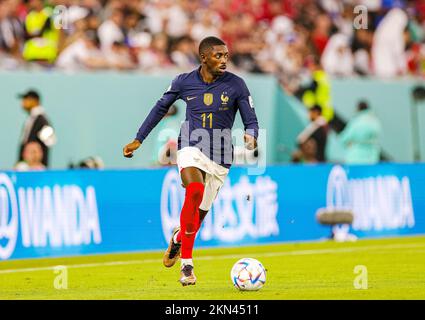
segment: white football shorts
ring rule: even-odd
[[[205,186],[203,198],[200,207],[201,210],[208,211],[211,207],[230,170],[216,163],[210,159],[197,148],[188,146],[190,147],[185,147],[177,151],[177,165],[180,173],[183,168],[194,167],[201,169],[206,173],[205,178]]]

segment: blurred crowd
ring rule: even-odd
[[[198,66],[197,45],[202,38],[212,35],[220,37],[227,43],[231,54],[231,69],[240,71],[274,74],[288,93],[295,93],[309,80],[314,69],[321,68],[328,74],[335,76],[372,75],[387,77],[410,75],[424,76],[425,72],[425,0],[189,0],[0,0],[0,69],[39,68],[59,68],[67,71],[108,69],[131,70],[146,72],[166,71],[172,69],[186,71]]]

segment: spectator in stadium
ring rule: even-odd
[[[108,68],[110,65],[99,48],[100,44],[99,40],[95,31],[91,30],[87,30],[81,38],[66,48],[64,50],[59,56],[56,63],[56,66],[61,69],[69,71],[78,70],[96,70]]]
[[[264,35],[265,39],[272,54],[273,58],[279,62],[282,57],[280,51],[284,51],[287,39],[294,36],[295,26],[292,20],[287,17],[283,15],[281,15],[274,18],[271,22],[270,26]]]
[[[73,6],[68,10],[70,10],[68,19],[69,27],[66,31],[67,31],[67,35],[65,39],[61,42],[59,50],[59,54],[66,48],[83,37],[85,32],[88,28],[88,21],[87,19],[88,11],[80,7]]]
[[[382,131],[381,124],[379,120],[372,112],[367,102],[365,101],[360,101],[357,107],[358,114],[354,118],[350,120],[344,130],[340,134],[340,139],[346,150],[345,158],[345,162],[349,164],[374,164],[380,161],[380,138]]]
[[[125,42],[129,49],[129,52],[132,62],[136,64],[137,68],[138,60],[138,54],[144,50],[148,49],[152,41],[152,35],[149,31],[147,27],[146,20],[146,16],[135,9],[125,11],[124,28]]]
[[[316,157],[317,151],[317,145],[316,141],[312,138],[308,138],[304,143],[299,146],[299,149],[295,150],[293,154],[292,153],[292,157],[291,161],[294,163],[311,163],[309,164],[317,163],[318,161]]]
[[[231,13],[228,6],[228,1],[226,0],[210,0],[208,6],[209,9],[218,14],[221,20],[223,21],[228,20],[231,14]]]
[[[238,27],[238,19],[233,16],[225,20],[224,19],[220,29],[221,37],[225,40],[229,47],[229,48],[233,48],[233,44],[235,40],[237,37],[236,35]]]
[[[190,70],[197,66],[199,62],[198,57],[196,51],[196,46],[193,40],[189,36],[185,36],[179,39],[178,39],[171,53],[171,59],[174,64],[179,68],[183,70]]]
[[[199,11],[196,16],[196,20],[192,26],[191,25],[190,35],[195,41],[199,42],[204,38],[208,36],[219,36],[220,32],[219,28],[220,28],[222,22],[220,16],[212,10],[208,9],[204,9]]]
[[[164,33],[168,35],[172,38],[178,38],[188,34],[189,30],[189,24],[190,20],[189,17],[192,13],[193,7],[192,1],[196,7],[198,1],[186,0],[176,2],[169,0],[159,0],[155,2],[149,2],[146,6],[145,10],[147,26],[152,34]]]
[[[425,42],[421,43],[417,43],[413,44],[412,45],[407,52],[408,62],[409,71],[412,75],[421,77],[425,77]]]
[[[97,31],[100,25],[101,25],[101,21],[98,15],[94,14],[95,13],[90,13],[85,19],[87,23],[87,28],[88,30],[92,30]]]
[[[173,66],[168,54],[169,40],[168,36],[164,33],[160,33],[154,35],[149,47],[147,48],[139,48],[138,59],[139,65],[143,71],[153,71],[168,68]]]
[[[368,29],[363,29],[355,30],[354,35],[352,42],[351,49],[353,53],[353,57],[354,69],[355,73],[364,76],[365,76],[373,73],[372,67],[371,50],[373,42],[373,32],[369,26]]]
[[[273,58],[275,58],[273,49],[268,41],[267,36],[269,29],[268,25],[265,23],[259,23],[256,28],[252,31],[251,35],[250,40],[253,46],[253,55],[256,64],[262,73],[269,73],[277,75],[279,71],[279,67],[278,62]]]
[[[163,17],[164,27],[163,31],[172,39],[177,39],[181,37],[189,34],[190,30],[190,23],[192,16],[196,10],[198,1],[194,0],[181,0],[178,2],[174,1],[170,1],[171,4],[167,11],[165,16]]]
[[[315,105],[309,109],[310,124],[298,135],[297,140],[298,146],[301,153],[303,159],[307,159],[310,162],[325,162],[325,154],[327,141],[328,131],[328,124],[326,120],[322,115],[322,109],[319,105]],[[312,151],[315,151],[314,159],[311,155]]]
[[[135,47],[138,40],[141,34],[144,35],[148,34],[145,30],[143,23],[145,16],[141,14],[136,10],[124,10],[124,21],[123,28],[125,39],[126,44],[131,47]],[[149,42],[151,38],[149,34]]]
[[[323,54],[321,58],[321,63],[326,73],[330,75],[337,76],[342,76],[344,77],[353,75],[354,64],[353,57],[349,40],[347,36],[341,33],[339,33],[332,36],[326,46],[324,50]]]
[[[98,36],[100,41],[101,49],[105,55],[111,52],[113,43],[116,42],[121,42],[125,40],[125,36],[123,30],[123,21],[124,17],[122,11],[118,9],[114,9],[111,14],[109,18],[101,24],[98,30]]]
[[[338,30],[338,33],[341,33],[345,35],[350,38],[354,37],[353,36],[354,31],[353,24],[354,19],[356,18],[354,14],[355,10],[355,6],[352,4],[347,3],[343,4],[339,1],[342,6],[341,11],[336,13],[334,16],[333,22],[335,26]]]
[[[19,64],[20,58],[20,51],[22,48],[22,44],[24,37],[24,31],[22,26],[18,18],[13,15],[14,6],[11,0],[1,1],[0,2],[0,69],[3,65],[3,68],[11,68],[15,67]]]
[[[93,17],[99,17],[103,15],[104,13],[104,9],[105,1],[99,0],[87,0],[73,1],[69,1],[65,0],[65,2],[72,3],[71,7],[73,6],[77,6],[83,8],[89,12],[88,16]]]
[[[337,0],[320,0],[318,1],[322,9],[327,12],[327,14],[334,17],[338,15],[343,9],[343,4],[341,1]]]
[[[39,170],[43,170],[47,167],[42,163],[43,157],[43,150],[40,144],[36,141],[32,141],[25,144],[23,148],[22,156],[22,160],[17,163],[14,168],[15,170],[20,171]]]
[[[234,65],[238,68],[247,72],[261,73],[262,72],[254,56],[259,52],[261,48],[261,44],[253,40],[252,34],[255,27],[255,20],[253,16],[249,15],[240,15],[233,18],[237,27],[233,35],[231,35],[235,37],[232,46],[232,51],[231,60]]]
[[[356,3],[356,4],[365,6],[369,12],[377,12],[381,9],[382,5],[382,0],[357,0]]]
[[[314,28],[311,34],[311,41],[316,54],[320,57],[322,54],[328,42],[331,31],[332,26],[332,22],[329,16],[324,13],[320,13],[314,21]]]
[[[408,18],[406,13],[400,8],[394,8],[384,17],[377,29],[374,36],[372,51],[373,66],[376,75],[380,77],[392,77],[405,75],[407,70],[407,60],[405,51],[407,40],[408,32],[406,28],[408,23]]]
[[[30,90],[18,96],[22,99],[22,107],[29,115],[25,123],[22,134],[18,161],[24,160],[24,148],[27,143],[31,142],[35,142],[39,143],[43,151],[42,164],[46,167],[48,167],[49,161],[49,148],[53,146],[56,142],[56,137],[54,129],[50,124],[45,113],[44,109],[40,104],[41,99],[39,93],[34,90]]]
[[[297,42],[297,35],[294,35],[294,38],[288,40],[282,52],[282,59],[279,59],[278,66],[279,66],[278,77],[281,84],[287,93],[292,94],[296,92],[300,87],[304,80],[306,73],[303,67],[304,62],[303,57]]]
[[[143,12],[146,16],[146,23],[149,33],[154,34],[164,32],[164,22],[163,20],[170,5],[170,1],[164,1],[160,0],[155,3],[149,1],[144,8]]]
[[[51,7],[45,6],[42,0],[28,0],[29,11],[25,18],[24,24],[26,39],[23,50],[23,56],[25,60],[42,64],[48,66],[53,63],[56,58],[58,51],[60,38],[62,29],[55,27],[54,22],[52,18],[53,10]]]
[[[334,110],[332,105],[331,92],[331,84],[329,78],[327,74],[322,68],[317,57],[318,56],[309,56],[306,60],[307,67],[310,74],[311,80],[308,84],[304,86],[295,94],[300,97],[305,106],[309,108],[315,105],[320,106],[322,110],[322,114],[328,123],[334,118]]]
[[[423,49],[425,10],[424,1],[374,0],[341,1],[331,0],[245,0],[211,0],[207,1],[187,0],[174,1],[168,0],[149,1],[145,0],[82,0],[78,1],[60,0],[51,1],[33,0],[1,0],[0,5],[0,68],[14,69],[27,66],[21,59],[23,55],[27,61],[39,61],[50,67],[60,52],[79,39],[87,29],[98,31],[104,53],[110,53],[114,43],[124,43],[129,46],[132,60],[136,63],[139,57],[142,71],[153,71],[181,63],[181,59],[175,59],[170,56],[170,50],[179,57],[185,46],[176,49],[175,43],[183,37],[192,37],[196,42],[207,34],[221,36],[233,53],[232,61],[241,71],[256,72],[265,72],[275,75],[289,94],[296,92],[305,79],[309,56],[313,55],[320,59],[332,35],[338,33],[348,36],[352,45],[353,67],[355,73],[363,75],[376,74],[392,77],[409,73],[422,76]],[[68,9],[70,27],[66,31],[53,28],[52,8],[57,4],[66,5]],[[353,5],[361,4],[368,8],[368,29],[353,30]],[[326,52],[323,62],[325,68],[331,75],[350,76],[350,72],[335,63],[337,70],[331,70],[325,61],[333,61]],[[159,42],[167,42],[167,50],[159,50],[166,54],[156,52],[151,40],[157,37],[162,38]],[[403,32],[403,26],[408,24],[413,44],[408,46],[399,43],[406,42],[407,32]],[[398,23],[393,12],[404,13],[406,22]],[[320,102],[324,115],[329,121],[328,106]],[[24,25],[28,37],[25,41],[20,23]],[[348,58],[349,50],[340,51],[342,57]],[[409,16],[400,9],[395,7],[402,7]],[[393,22],[386,22],[390,17]]]
[[[132,61],[129,49],[125,43],[116,41],[112,46],[111,51],[106,57],[107,62],[109,67],[118,70],[133,70],[138,66]]]

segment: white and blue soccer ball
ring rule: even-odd
[[[258,260],[251,258],[242,258],[235,263],[231,271],[231,279],[233,284],[238,290],[245,291],[254,291],[258,290],[262,288],[266,281],[266,271],[263,265]]]

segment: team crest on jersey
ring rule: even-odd
[[[223,92],[221,96],[222,105],[226,105],[229,99],[228,95],[227,97],[227,92]]]
[[[210,106],[213,102],[213,94],[211,93],[205,93],[204,96],[204,104],[208,106]]]

